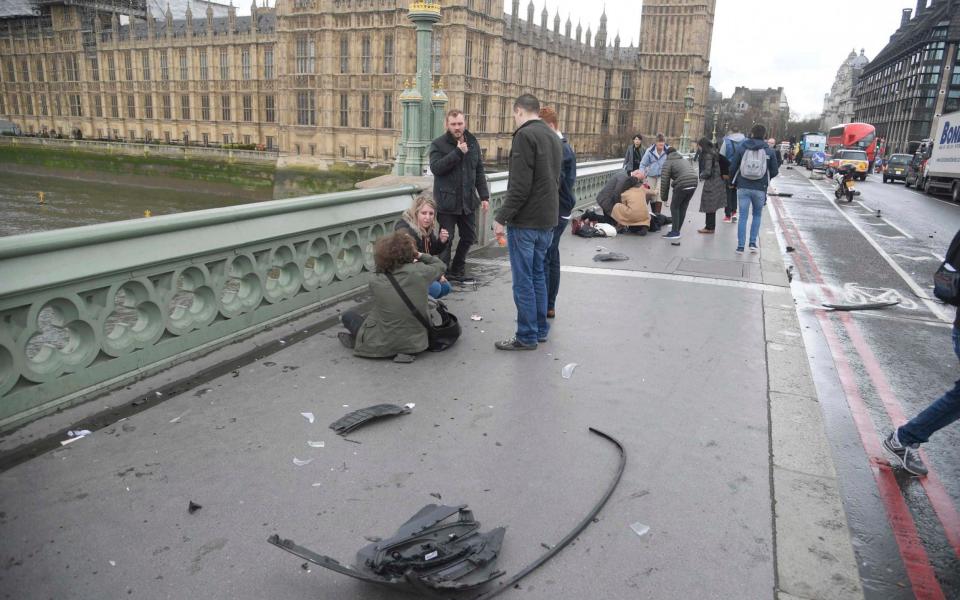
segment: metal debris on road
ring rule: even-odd
[[[301,413],[300,413],[304,418],[308,420],[308,422],[312,424],[315,420],[315,415],[311,412],[303,412]]]
[[[787,246],[786,248],[786,252],[790,253],[795,252],[795,248],[791,246]]]
[[[563,367],[561,373],[563,378],[567,379],[571,378],[574,371],[578,365],[578,363],[569,363]]]
[[[323,441],[309,441],[307,442],[310,447],[319,448],[324,448],[325,446],[325,442]]]
[[[202,508],[202,506],[196,503],[191,500],[188,504],[188,511],[189,515],[194,513]]]
[[[621,253],[615,252],[609,252],[605,253],[595,254],[592,259],[597,262],[623,261],[628,260],[630,257]]]
[[[895,300],[891,301],[857,304],[841,304],[823,303],[822,306],[836,311],[846,311],[867,310],[880,309],[895,306],[900,304],[900,300]]]
[[[630,527],[638,536],[642,536],[649,532],[650,527],[646,525],[639,522],[637,522],[630,525]]]
[[[303,466],[308,464],[313,461],[313,459],[301,460],[295,457],[293,459],[293,464],[297,466]]]
[[[373,420],[385,417],[407,414],[411,412],[410,408],[397,406],[392,404],[379,404],[351,412],[328,426],[342,436]]]

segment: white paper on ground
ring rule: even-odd
[[[309,464],[314,459],[301,460],[297,458],[293,458],[293,464],[297,466],[303,466]]]
[[[313,413],[311,412],[303,412],[301,413],[300,413],[304,418],[308,420],[309,423],[314,423],[315,418]]]
[[[631,524],[631,528],[638,536],[642,536],[649,532],[650,527],[646,525],[639,522]]]
[[[307,442],[310,447],[319,448],[324,448],[325,446],[325,442],[323,441],[309,441]]]
[[[575,369],[578,365],[578,363],[570,363],[563,367],[562,372],[562,377],[566,379],[570,379]]]

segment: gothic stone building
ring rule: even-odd
[[[858,56],[853,49],[839,68],[830,92],[825,94],[823,111],[821,117],[820,129],[825,132],[836,125],[853,122],[854,113],[854,101],[853,92],[859,80],[863,69],[869,62],[862,48]]]
[[[13,121],[25,132],[52,131],[91,139],[154,140],[205,145],[251,144],[278,149],[297,161],[388,163],[393,160],[400,131],[399,95],[416,73],[416,41],[405,0],[277,0],[275,9],[252,6],[250,17],[210,1],[178,2],[184,13],[153,14],[142,0],[13,0],[0,10],[0,117]],[[562,128],[582,155],[616,155],[635,131],[650,136],[661,130],[674,142],[682,135],[686,86],[695,88],[690,132],[702,131],[709,77],[709,57],[716,0],[649,0],[643,4],[639,48],[621,46],[619,36],[609,39],[605,14],[596,33],[542,11],[537,23],[532,2],[526,8],[526,19],[520,18],[519,0],[512,0],[512,14],[505,14],[503,0],[451,0],[443,2],[441,21],[434,27],[433,70],[436,83],[448,94],[450,107],[462,108],[489,161],[506,157],[514,127],[511,112],[513,98],[528,91],[558,109]]]
[[[916,10],[903,9],[900,26],[890,38],[889,42],[863,70],[855,91],[855,120],[872,124],[876,127],[878,137],[885,138],[887,152],[907,152],[910,142],[930,138],[936,116],[960,109],[960,18],[957,0],[931,0],[917,0]]]

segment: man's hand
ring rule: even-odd
[[[644,170],[640,169],[638,169],[630,173],[630,176],[636,178],[640,180],[642,180],[645,178],[645,174]]]
[[[445,275],[441,275],[441,276],[438,281],[441,283],[447,283],[448,280],[446,279]]]
[[[458,141],[457,147],[464,156],[468,153],[468,146],[467,142],[463,139],[462,139]]]
[[[500,223],[494,220],[494,233],[496,237],[501,237],[505,235],[505,226]]]
[[[482,209],[485,214],[489,209],[489,199],[482,199],[481,202]]]
[[[439,241],[442,243],[446,243],[449,238],[449,234],[448,230],[444,229],[440,229],[439,236]]]

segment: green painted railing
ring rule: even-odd
[[[373,268],[372,245],[379,236],[392,231],[401,211],[408,207],[420,189],[413,185],[320,195],[0,238],[0,430],[10,428],[180,362],[284,320],[298,316],[365,284]],[[611,173],[620,168],[620,160],[579,164],[576,192],[582,203],[591,203]],[[500,206],[506,187],[506,174],[491,174],[491,214]],[[481,245],[492,240],[490,216],[483,216],[480,225]]]

